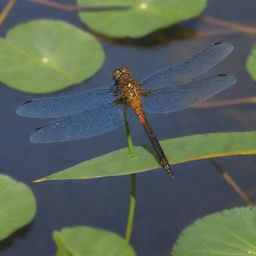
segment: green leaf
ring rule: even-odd
[[[90,77],[102,66],[104,59],[104,53],[98,41],[91,35],[65,22],[52,20],[36,20],[21,24],[8,31],[6,39],[0,39],[0,81],[11,87],[25,92],[36,93],[47,93],[62,89],[73,84],[81,82]]]
[[[191,225],[182,232],[173,248],[173,256],[214,256],[218,255],[225,256],[235,256],[256,255],[256,207],[247,207],[245,208],[237,208],[209,215],[200,219]]]
[[[256,81],[256,46],[254,46],[247,60],[246,66],[249,73],[253,79],[254,80]]]
[[[199,15],[204,9],[208,1],[206,0],[143,0],[138,1],[136,0],[77,0],[78,4],[80,5],[92,7],[121,6],[130,6],[130,10],[87,12],[80,12],[79,15],[80,19],[88,26],[99,33],[115,37],[141,37],[146,35],[155,30],[167,27],[185,20],[193,18]]]
[[[82,226],[73,227],[65,228],[59,231],[55,231],[53,234],[54,239],[58,249],[57,256],[112,256],[116,255],[129,256],[134,256],[136,255],[134,251],[130,245],[118,235],[112,232],[107,231],[89,227]]]
[[[20,228],[27,224],[32,220],[35,215],[36,211],[36,202],[33,194],[29,187],[22,183],[16,181],[8,176],[4,175],[0,175],[0,236],[0,241],[6,238]]]
[[[256,154],[256,132],[232,132],[228,133],[218,133],[202,134],[176,138],[161,141],[161,144],[167,156],[172,164],[182,163],[197,160],[216,157],[220,157],[234,155],[243,155]],[[34,182],[38,182],[48,180],[77,179],[85,179],[103,177],[112,176],[127,175],[133,173],[137,173],[154,169],[160,167],[152,152],[151,146],[147,145],[145,146],[138,146],[134,148],[135,158],[130,158],[128,155],[128,148],[124,148],[78,164],[63,171],[58,172],[47,177]]]

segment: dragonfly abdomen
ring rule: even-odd
[[[144,128],[149,139],[152,145],[160,164],[164,169],[167,173],[167,174],[173,178],[175,178],[173,171],[163,150],[149,123],[145,114],[141,106],[136,108],[134,108],[134,110],[140,122]]]

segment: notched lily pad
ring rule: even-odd
[[[118,235],[112,232],[107,231],[89,227],[81,226],[74,227],[64,228],[62,230],[54,232],[53,236],[58,249],[57,256],[111,256],[115,255],[130,256],[134,256],[136,255],[134,251],[130,245],[122,238]]]
[[[29,187],[22,183],[18,182],[11,178],[5,175],[0,175],[0,236],[0,240],[5,239],[17,230],[30,222],[33,218],[36,212],[36,203],[35,198],[32,192]]]
[[[104,53],[98,41],[91,35],[65,22],[52,20],[36,20],[21,24],[8,31],[7,35],[5,39],[0,39],[0,81],[5,84],[11,87],[25,92],[36,93],[47,93],[62,89],[73,84],[81,82],[90,77],[102,66],[104,59]]]
[[[254,81],[256,81],[256,46],[254,46],[247,60],[246,66],[249,73],[250,74]]]
[[[203,11],[207,3],[207,0],[162,0],[121,0],[117,1],[113,0],[77,0],[77,3],[82,6],[92,7],[123,6],[130,6],[131,8],[127,10],[123,10],[84,12],[80,12],[79,15],[80,19],[93,30],[99,33],[115,37],[141,37],[146,35],[155,30],[163,28],[197,16]]]
[[[256,216],[256,207],[247,207],[245,208],[237,208],[223,211],[218,213],[212,214],[200,219],[188,227],[182,232],[174,246],[172,256],[214,256],[218,255],[227,256],[233,255],[237,256],[254,255],[256,254],[256,228],[255,224]]]

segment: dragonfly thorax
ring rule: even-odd
[[[131,75],[131,71],[127,68],[120,68],[122,69],[118,69],[113,72],[113,77],[116,82],[117,91],[116,91],[119,96],[119,98],[115,102],[120,103],[133,107],[134,104],[139,105],[137,104],[141,105],[141,100],[144,95],[142,89],[141,91],[141,86]]]

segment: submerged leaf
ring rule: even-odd
[[[31,190],[24,183],[18,182],[11,178],[5,175],[0,175],[0,236],[0,241],[6,238],[17,230],[30,222],[33,218],[35,214],[36,210],[36,202],[33,194]]]
[[[79,16],[83,22],[91,28],[99,33],[115,37],[142,37],[158,29],[164,28],[177,23],[197,16],[201,13],[207,4],[207,0],[192,0],[194,1],[186,0],[143,0],[139,1],[135,0],[121,0],[117,1],[113,0],[77,0],[78,4],[82,6],[93,7],[123,6],[131,8],[127,10],[120,10],[92,12],[80,12]]]
[[[161,141],[161,144],[167,156],[172,164],[182,163],[197,160],[215,157],[219,157],[235,155],[243,155],[256,154],[256,132],[232,132],[228,133],[218,133],[202,134],[176,138]],[[159,164],[154,156],[150,145],[146,145],[144,146],[137,146],[134,148],[135,158],[130,158],[128,155],[128,148],[124,148],[89,160],[76,165],[65,170],[58,172],[37,181],[50,180],[75,179],[85,179],[103,177],[125,175],[147,171],[154,169],[159,168]]]
[[[62,230],[54,232],[53,236],[58,249],[57,255],[60,256],[111,256],[117,255],[128,256],[134,256],[136,255],[134,251],[130,245],[123,239],[118,235],[112,232],[107,231],[89,227],[81,226],[74,227],[64,228]]]
[[[37,20],[21,24],[8,31],[6,39],[0,39],[0,81],[5,84],[13,88],[23,91],[33,93],[47,93],[62,89],[73,84],[78,83],[92,76],[101,66],[104,60],[104,53],[98,41],[91,35],[65,22],[52,20]]]
[[[235,256],[256,255],[256,230],[255,226],[256,214],[256,207],[247,207],[245,208],[237,208],[223,211],[218,213],[212,214],[200,219],[188,227],[182,232],[174,246],[172,255],[177,256],[214,256],[218,255],[227,256]]]
[[[246,66],[249,73],[253,79],[254,80],[256,81],[256,46],[254,46],[247,60]]]

